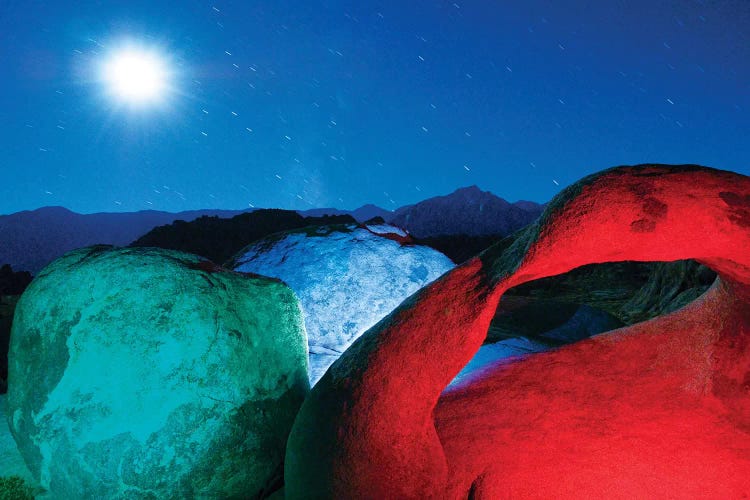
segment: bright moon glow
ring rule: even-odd
[[[125,49],[112,55],[110,59],[105,63],[103,76],[104,80],[116,98],[122,101],[134,104],[152,103],[163,98],[166,92],[168,76],[164,62],[156,55],[147,51],[132,49]]]

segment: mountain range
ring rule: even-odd
[[[357,221],[361,223],[377,217],[381,217],[385,220],[389,220],[393,216],[393,212],[382,208],[372,204],[367,204],[354,210],[343,210],[335,208],[320,208],[310,209],[302,211],[298,211],[299,214],[306,217],[318,217],[328,215],[349,215]]]
[[[177,220],[193,220],[203,215],[225,217],[231,217],[243,211],[219,210],[198,210],[173,213],[158,211],[147,211],[112,213],[79,214],[62,207],[54,206],[19,212],[10,215],[0,216],[0,264],[10,264],[15,271],[28,271],[34,274],[47,264],[70,250],[95,244],[126,245],[157,226],[171,223]]]
[[[17,271],[37,272],[47,264],[70,250],[95,244],[127,245],[139,239],[148,241],[148,234],[157,227],[173,224],[177,221],[191,222],[201,217],[215,217],[226,219],[255,210],[226,210],[210,209],[179,212],[147,211],[112,213],[79,214],[62,207],[44,207],[39,209],[0,216],[0,264],[9,264]],[[403,228],[419,238],[462,234],[472,236],[507,235],[533,221],[545,207],[534,202],[522,201],[511,203],[489,192],[481,191],[476,185],[459,189],[449,195],[430,198],[416,204],[402,207],[393,212],[371,204],[350,211],[333,208],[314,209],[296,212],[305,217],[319,217],[325,215],[349,215],[360,223],[378,216],[390,223]]]

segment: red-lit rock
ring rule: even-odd
[[[611,169],[581,180],[553,199],[539,223],[524,230],[514,241],[504,240],[415,295],[357,341],[324,376],[303,405],[289,439],[285,470],[288,497],[385,498],[739,498],[750,494],[750,182],[747,176],[702,167],[648,165]],[[467,383],[443,392],[447,384],[481,346],[501,294],[512,286],[590,263],[627,260],[670,261],[694,257],[720,274],[712,288],[698,300],[674,313],[550,352],[500,364]]]

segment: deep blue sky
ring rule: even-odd
[[[547,201],[561,188],[587,174],[614,165],[648,162],[698,163],[750,174],[750,2],[742,1],[446,1],[184,0],[170,2],[132,0],[119,2],[4,0],[0,5],[0,161],[2,214],[49,205],[62,205],[80,212],[212,208],[336,206],[349,209],[370,202],[390,209],[474,183],[509,200]],[[110,99],[97,78],[97,66],[125,40],[160,49],[174,71],[169,99],[159,107],[136,109],[126,108]]]

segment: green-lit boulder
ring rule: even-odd
[[[32,474],[53,498],[69,499],[102,498],[250,498],[261,494],[278,474],[289,429],[308,389],[306,339],[298,302],[289,288],[278,280],[229,272],[190,254],[150,248],[115,249],[100,246],[70,252],[41,271],[18,303],[11,336],[9,372],[8,413],[9,427]]]

